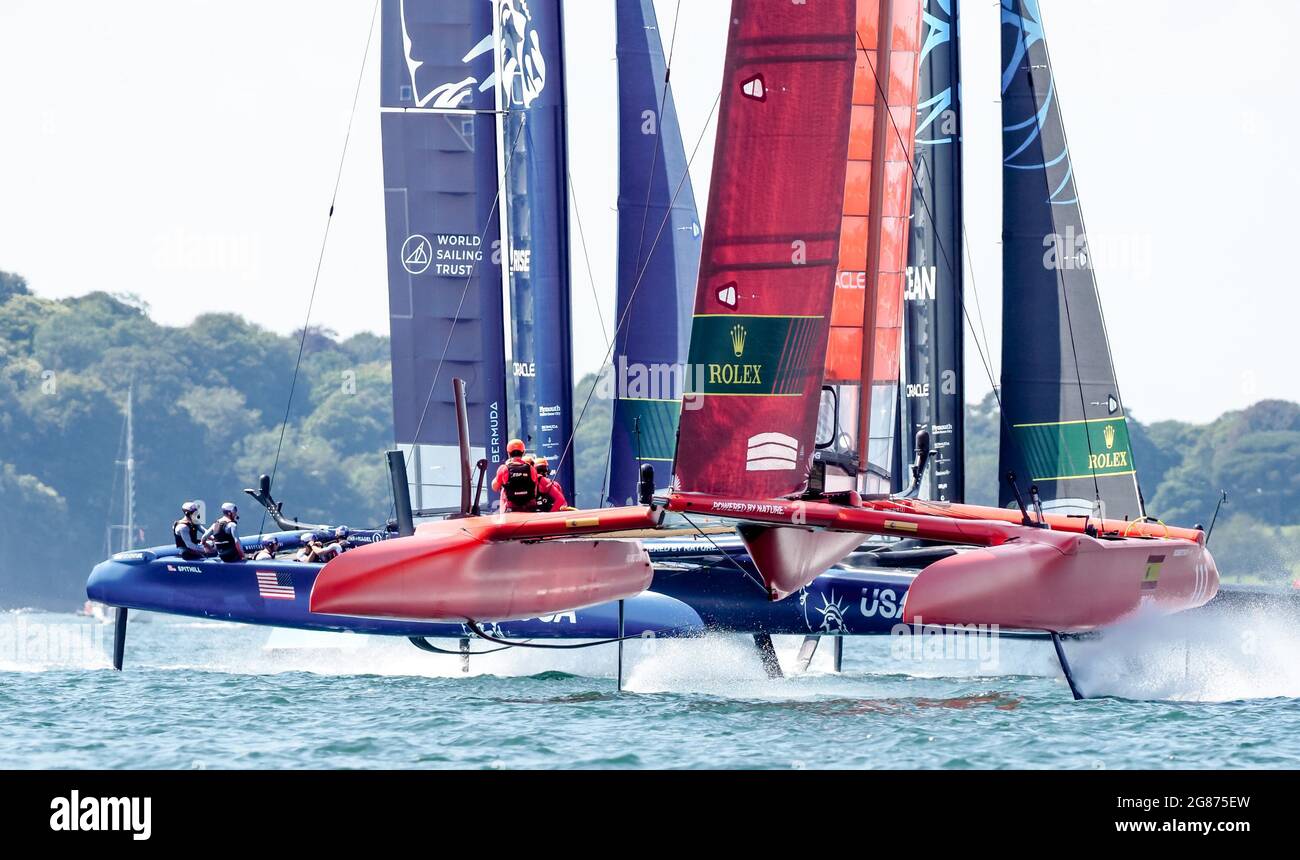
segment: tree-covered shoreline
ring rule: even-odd
[[[274,461],[300,335],[279,335],[235,314],[203,314],[186,326],[163,326],[149,319],[147,306],[129,296],[96,292],[59,301],[37,297],[20,276],[0,272],[0,607],[39,606],[65,609],[82,601],[86,573],[104,555],[106,526],[121,519],[120,483],[123,413],[128,389],[134,392],[136,481],[135,514],[143,546],[166,543],[181,500],[202,499],[211,511],[224,500],[237,500]],[[1130,420],[1134,454],[1149,507],[1161,519],[1182,524],[1209,521],[1221,487],[1231,493],[1213,543],[1224,572],[1275,582],[1289,581],[1300,550],[1300,404],[1266,400],[1204,425]],[[361,526],[377,525],[388,517],[391,505],[382,454],[392,444],[391,375],[388,338],[365,333],[342,339],[326,328],[309,329],[275,483],[291,517]],[[997,411],[992,395],[968,407],[967,428],[969,502],[996,503]],[[599,505],[606,465],[610,403],[593,397],[575,435],[577,505]],[[577,383],[574,403],[583,404],[594,378],[590,375]],[[246,532],[256,531],[259,515],[249,503]]]

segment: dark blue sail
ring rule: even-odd
[[[924,27],[918,83],[918,110],[914,160],[915,184],[904,309],[904,425],[900,438],[905,462],[913,462],[915,433],[925,428],[930,434],[933,453],[921,492],[923,498],[953,502],[964,501],[964,449],[962,219],[962,163],[959,16],[959,0],[923,0]]]
[[[573,491],[572,392],[568,199],[561,1],[557,0],[499,0],[501,98],[504,154],[506,251],[509,268],[511,433],[525,441],[530,451],[549,460],[563,488]]]
[[[1023,492],[1032,482],[1039,488],[1045,507],[1086,514],[1093,511],[1112,518],[1137,517],[1144,514],[1125,417],[1107,339],[1057,93],[1037,0],[1002,0],[1003,228],[1003,327],[1001,399],[1003,415],[1000,474],[1016,473]],[[1011,489],[1003,481],[1002,504],[1012,503]]]
[[[505,440],[505,378],[501,272],[493,250],[499,242],[497,137],[492,5],[484,0],[384,0],[382,22],[381,121],[383,151],[395,432],[396,442],[409,448],[417,508],[458,503],[460,473],[451,379],[462,376],[467,382],[473,456],[500,462]]]
[[[616,321],[622,321],[616,335],[610,389],[614,397],[607,499],[612,505],[624,504],[635,498],[640,462],[652,463],[665,479],[673,458],[699,261],[701,232],[679,123],[666,74],[666,58],[652,0],[618,0],[616,5],[620,151],[619,228]]]

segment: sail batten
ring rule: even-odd
[[[1136,518],[1144,513],[1124,414],[1104,324],[1057,93],[1054,83],[1037,0],[1002,0],[1004,216],[1003,231],[1003,334],[1001,474],[1016,473],[1023,489],[1036,482],[1046,507],[1080,513],[1095,511],[1112,518]],[[1002,504],[1013,502],[1010,486],[1001,487]]]

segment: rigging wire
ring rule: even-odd
[[[671,67],[681,0],[677,0],[669,51],[665,60],[665,73],[656,108],[656,134],[662,130],[663,109],[667,98]],[[659,147],[652,147],[652,155],[643,210],[634,271],[643,266],[641,253],[644,248],[645,232],[648,220],[649,206],[653,185],[653,177],[658,155]],[[644,266],[648,267],[650,258],[656,249],[652,247],[650,252],[645,259]]]
[[[671,219],[671,210],[689,174],[689,168],[695,157],[720,103],[721,90],[719,90],[687,163],[687,169],[678,183],[668,208],[651,245],[651,255],[663,236],[665,227]],[[610,362],[613,347],[620,332],[628,319],[629,313],[646,272],[644,268],[638,276],[629,295],[627,304],[617,322],[613,338],[601,364]],[[574,424],[573,430],[558,461],[561,465],[572,449],[574,436],[585,415],[595,389],[593,385]]]
[[[768,589],[728,553],[717,544],[708,533],[692,520],[689,515],[682,512],[681,516],[722,555],[724,559],[741,572],[744,576],[755,584],[765,596],[769,595]]]
[[[601,309],[600,302],[583,229],[577,197],[572,176],[566,167],[566,173],[572,206],[578,230],[581,247],[588,275],[597,316],[603,338],[608,349],[610,341]]]
[[[309,325],[331,227],[361,88],[372,43],[376,20],[381,0],[376,0],[373,6],[362,59],[358,73],[354,94],[328,212],[317,261],[290,387],[286,403],[270,477],[273,484],[275,478],[289,419],[309,329]],[[263,532],[267,513],[264,509],[259,527],[259,533]]]

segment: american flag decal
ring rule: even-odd
[[[296,597],[293,585],[292,572],[256,571],[259,595],[266,599],[275,599],[292,600]]]

